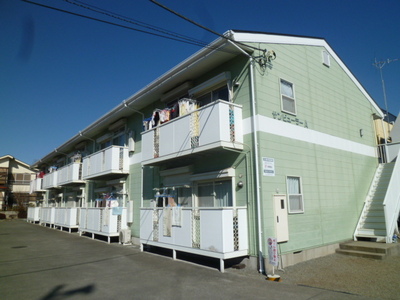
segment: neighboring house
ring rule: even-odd
[[[40,222],[54,226],[76,227],[80,233],[100,234],[108,237],[119,236],[145,247],[150,245],[171,249],[174,257],[181,251],[219,259],[223,270],[224,260],[237,257],[250,258],[245,262],[263,271],[264,260],[268,260],[268,238],[276,238],[284,266],[332,252],[341,241],[364,238],[375,240],[392,234],[392,226],[385,232],[355,232],[369,190],[379,164],[374,120],[383,118],[382,111],[326,41],[319,38],[236,31],[227,31],[225,35],[199,51],[130,97],[39,161],[33,166],[44,171],[43,184],[38,190],[44,190],[46,207]],[[73,209],[73,221],[56,221],[57,215],[70,214]],[[79,220],[75,210],[81,206]]]
[[[35,171],[27,164],[10,155],[7,155],[0,157],[0,206],[2,210],[11,209],[16,206],[26,207],[29,205],[36,205],[36,196],[30,194],[30,183],[35,176]]]

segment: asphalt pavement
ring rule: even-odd
[[[59,230],[28,223],[23,220],[1,220],[0,225],[0,299],[9,300],[20,299],[47,300],[72,299],[183,299],[309,299],[317,300],[335,299],[373,299],[367,297],[329,290],[270,281],[263,275],[248,276],[248,272],[228,272],[222,273],[218,271],[218,262],[213,266],[193,263],[186,260],[174,260],[169,256],[140,251],[138,246],[125,246],[115,242],[109,244],[105,241]]]

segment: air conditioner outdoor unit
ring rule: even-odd
[[[129,229],[121,229],[121,230],[119,234],[119,243],[123,244],[124,245],[131,244],[131,230]]]

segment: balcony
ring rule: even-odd
[[[93,179],[99,177],[113,175],[129,174],[129,163],[128,148],[120,146],[111,146],[93,154],[87,156],[83,158],[82,173],[82,180]]]
[[[54,171],[51,173],[45,174],[43,178],[43,189],[57,188],[58,186],[57,180],[58,178],[58,171]]]
[[[140,240],[141,244],[152,245],[165,248],[172,249],[175,257],[175,251],[179,251],[216,258],[220,259],[220,269],[222,273],[224,269],[224,259],[239,257],[248,255],[248,243],[247,212],[247,208],[207,208],[197,209],[176,207],[178,208],[142,208],[140,214]]]
[[[111,237],[118,237],[122,229],[127,229],[127,207],[118,207],[110,208],[106,207],[104,208],[81,208],[80,212],[79,229],[80,236],[84,233],[91,233],[93,239],[96,233],[98,235],[106,236],[109,244]]]
[[[40,207],[28,207],[27,214],[27,222],[34,223],[39,222],[40,220]]]
[[[60,229],[67,228],[70,233],[72,229],[78,229],[79,213],[80,208],[72,207],[66,208],[68,207],[56,207],[55,210],[54,226],[56,227],[60,227]]]
[[[58,185],[60,186],[75,183],[83,183],[82,176],[82,163],[78,162],[74,162],[74,163],[69,164],[58,169]]]
[[[40,224],[47,226],[48,224],[51,228],[52,227],[54,226],[55,216],[55,207],[42,207],[40,210]]]
[[[30,182],[30,193],[40,192],[44,191],[43,186],[43,178],[36,178]]]
[[[142,159],[144,164],[150,164],[169,159],[179,157],[213,149],[225,147],[242,150],[243,148],[242,111],[242,107],[225,101],[219,100],[194,111],[188,114],[169,121],[156,127],[142,133]]]

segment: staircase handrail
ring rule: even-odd
[[[386,243],[391,243],[394,232],[397,225],[397,222],[400,210],[400,160],[396,159],[392,173],[387,190],[383,203],[384,209],[386,228]],[[398,158],[400,154],[400,149],[397,156]]]

